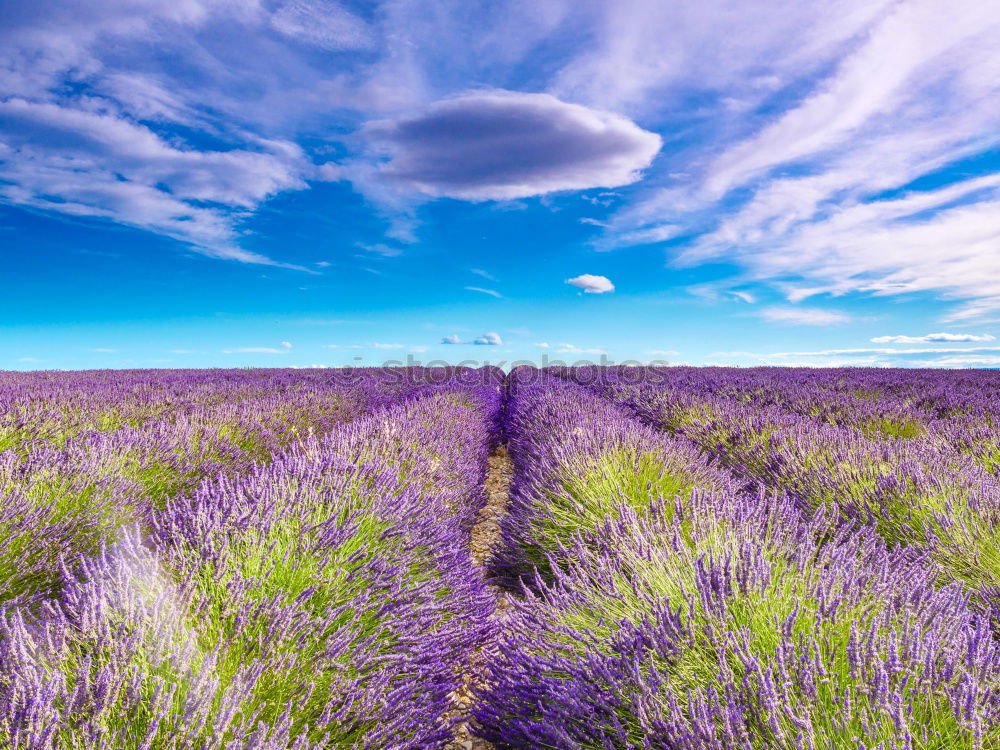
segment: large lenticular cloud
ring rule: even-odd
[[[428,195],[475,200],[510,199],[540,195],[554,191],[620,186],[636,182],[662,146],[660,135],[644,130],[623,116],[561,101],[550,95],[494,90],[467,94],[438,102],[418,114],[393,121],[372,122],[366,130],[392,156],[382,173],[391,179]]]

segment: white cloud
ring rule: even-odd
[[[465,343],[458,334],[453,334],[442,337],[441,344],[452,345],[459,345]]]
[[[19,362],[30,363],[36,363],[42,360],[32,357],[21,357],[15,360]]]
[[[402,249],[390,246],[383,243],[369,244],[361,243],[357,243],[357,246],[366,251],[384,257],[397,257],[403,253]]]
[[[979,367],[996,367],[1000,366],[1000,355],[992,355],[994,356],[950,357],[945,357],[921,361],[915,364],[920,366],[952,368]]]
[[[863,30],[891,4],[891,0],[858,0],[854,2],[789,2],[777,6],[750,2],[734,3],[723,0],[706,0],[695,6],[651,0],[623,0],[615,3],[573,4],[573,21],[589,29],[588,43],[559,71],[553,91],[578,101],[648,113],[657,112],[661,106],[679,107],[692,88],[725,94],[729,101],[714,109],[706,102],[707,115],[718,119],[720,109],[733,113],[735,105],[759,101],[797,76],[810,73],[830,62],[848,40]],[[706,55],[706,50],[717,49],[718,39],[726,39],[725,51]]]
[[[744,264],[755,278],[764,279],[797,275],[810,283],[785,285],[788,298],[795,301],[820,293],[842,294],[853,290],[888,296],[921,291],[941,291],[948,297],[969,300],[948,316],[953,319],[967,319],[1000,308],[1000,254],[995,252],[996,237],[1000,235],[1000,175],[968,180],[936,190],[910,193],[894,199],[827,208],[823,216],[816,216],[812,207],[797,223],[775,224],[768,209],[760,216],[753,215],[760,206],[754,202],[679,257],[685,264],[713,257],[728,257]],[[794,186],[775,185],[782,195],[794,193]]]
[[[556,351],[556,353],[565,354],[581,354],[606,355],[607,351],[597,348],[581,348],[569,343],[564,343],[558,344],[559,348]]]
[[[293,345],[288,341],[282,341],[280,344],[281,347],[287,349],[292,349]]]
[[[744,291],[729,291],[728,294],[737,299],[743,302],[750,304],[754,304],[756,300],[755,296],[748,292]]]
[[[846,322],[850,320],[849,316],[841,312],[812,308],[788,307],[770,307],[761,311],[758,315],[768,321],[801,325],[815,325],[820,326],[837,324]]]
[[[375,34],[362,19],[350,13],[337,4],[326,0],[291,0],[281,5],[271,16],[270,21],[273,28],[283,34],[303,42],[328,50],[338,51],[347,50],[368,50],[374,48]]]
[[[476,287],[472,286],[465,286],[464,289],[467,290],[481,293],[496,297],[497,298],[502,298],[502,295],[498,292],[494,290],[483,288]]]
[[[77,216],[109,219],[177,239],[206,255],[254,263],[280,265],[263,256],[239,248],[236,225],[243,214],[278,192],[306,187],[301,175],[308,168],[302,150],[290,142],[262,142],[259,150],[202,151],[165,140],[144,125],[137,124],[120,115],[16,97],[0,101],[0,133],[8,149],[0,161],[0,201]]]
[[[476,338],[473,343],[477,345],[502,345],[503,342],[499,334],[495,332],[488,332]]]
[[[536,347],[546,349],[550,348],[550,343],[546,342],[539,342],[535,344]]]
[[[606,250],[611,249],[663,242],[675,238],[684,232],[684,227],[670,223],[665,223],[627,232],[609,235],[595,241],[596,248]],[[610,225],[597,223],[604,227]],[[595,223],[582,220],[586,223]]]
[[[615,290],[614,284],[606,277],[597,275],[587,274],[583,274],[579,276],[565,280],[566,283],[581,289],[586,293],[593,293],[598,294],[612,292]]]
[[[784,63],[793,58],[810,65],[786,39],[775,66],[776,84],[807,92],[775,115],[745,111],[736,120],[722,113],[720,121],[736,139],[709,137],[688,166],[694,177],[656,189],[609,219],[608,245],[662,224],[676,224],[698,237],[674,259],[681,266],[719,260],[744,267],[743,280],[768,281],[785,290],[791,302],[814,295],[856,293],[891,295],[926,292],[962,302],[945,320],[972,320],[1000,309],[1000,258],[995,241],[1000,232],[1000,181],[996,176],[976,177],[984,169],[967,169],[958,162],[998,145],[1000,110],[990,104],[1000,96],[1000,59],[992,42],[1000,32],[1000,17],[993,8],[976,0],[958,0],[950,6],[935,0],[915,0],[887,5],[846,2],[813,33],[834,32],[835,44],[819,44],[830,60],[800,72]],[[762,41],[777,14],[767,14],[767,23],[743,19],[748,27],[740,39]],[[834,12],[811,2],[782,7],[781,16]],[[941,170],[932,189],[908,190],[917,179]],[[632,40],[657,33],[630,25]],[[800,39],[806,26],[786,29],[789,39]],[[715,31],[741,14],[704,26]],[[635,48],[625,47],[622,55],[638,55]],[[731,57],[718,70],[730,71]]]
[[[949,78],[957,57],[961,65],[989,57],[978,50],[964,48],[987,42],[990,37],[986,30],[997,25],[998,14],[978,2],[959,2],[957,6],[945,5],[935,0],[918,0],[897,6],[876,23],[862,45],[842,62],[837,71],[811,95],[753,138],[738,145],[720,157],[712,169],[707,189],[718,196],[764,169],[819,153],[842,144],[865,127],[871,127],[880,116],[891,115],[904,108],[920,88]]]
[[[239,348],[223,350],[221,352],[227,354],[242,353],[271,354],[281,355],[289,353],[288,350],[268,347],[241,347]]]
[[[370,348],[378,349],[383,350],[395,350],[407,348],[405,344],[387,343],[378,342],[370,344]]]
[[[468,270],[474,274],[478,275],[491,281],[496,281],[497,279],[490,273],[482,269],[472,268]]]
[[[186,354],[192,354],[196,353],[195,350],[185,349],[170,349],[170,353],[183,355]]]
[[[784,359],[808,357],[840,357],[846,355],[870,355],[899,356],[926,354],[965,354],[983,352],[1000,352],[1000,346],[990,346],[986,347],[940,348],[907,348],[903,349],[893,348],[850,348],[804,351],[773,352],[764,354],[743,351],[725,352],[713,352],[707,356],[750,358],[780,358]]]
[[[931,333],[923,336],[889,335],[876,337],[870,339],[872,343],[885,343],[908,344],[931,343],[940,342],[944,343],[961,342],[983,342],[992,341],[996,338],[989,334],[977,335],[973,334]]]
[[[439,101],[415,115],[392,121],[371,122],[366,129],[367,134],[392,157],[381,170],[384,177],[402,186],[436,197],[446,196],[470,200],[497,200],[537,196],[556,191],[619,186],[636,182],[662,146],[660,136],[642,129],[623,116],[565,102],[548,94],[490,90],[469,93]]]

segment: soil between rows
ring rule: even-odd
[[[487,500],[471,533],[471,551],[474,564],[482,570],[500,539],[500,523],[506,510],[513,473],[512,462],[505,445],[501,445],[490,454],[485,485]],[[479,652],[463,675],[463,685],[452,695],[455,706],[452,717],[467,718],[478,687],[482,685],[481,665],[483,661],[484,652]],[[494,744],[470,735],[468,721],[464,720],[456,725],[454,740],[447,745],[445,750],[493,750]],[[499,619],[504,616],[507,594],[498,587],[492,587],[497,604],[494,616]]]

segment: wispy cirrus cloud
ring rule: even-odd
[[[113,0],[96,0],[85,7],[65,4],[42,9],[14,0],[8,8],[0,37],[0,202],[81,218],[111,221],[178,240],[201,254],[245,262],[294,266],[243,248],[239,226],[260,204],[281,191],[305,189],[307,180],[340,179],[328,165],[315,164],[292,139],[264,133],[252,123],[255,114],[225,82],[255,75],[252,49],[268,46],[263,37],[271,35],[272,72],[257,78],[265,88],[274,83],[274,61],[296,57],[291,45],[283,50],[273,45],[273,31],[280,31],[291,44],[316,45],[319,33],[330,47],[335,36],[348,36],[348,14],[332,4],[283,3],[271,12],[253,4],[221,4],[197,0],[129,6]],[[225,61],[225,28],[242,30],[243,66],[231,68]],[[308,33],[296,31],[295,17],[305,12],[316,19]],[[184,69],[168,63],[175,52],[188,61]],[[338,32],[333,17],[341,18]],[[350,34],[359,37],[358,24]]]
[[[796,58],[795,45],[783,45],[763,91],[773,98],[792,84],[805,93],[778,110],[714,109],[738,137],[706,140],[701,163],[695,158],[687,167],[695,179],[675,179],[611,216],[604,244],[628,244],[661,226],[674,224],[693,237],[670,255],[680,267],[720,261],[741,266],[743,278],[772,284],[794,301],[818,294],[899,295],[925,291],[960,302],[946,319],[970,320],[1000,309],[1000,255],[994,251],[1000,231],[1000,182],[986,165],[964,169],[962,162],[988,152],[1000,142],[1000,111],[986,104],[1000,96],[1000,56],[989,40],[1000,33],[1000,13],[973,0],[949,7],[933,0],[894,4],[845,3],[841,19],[828,19],[822,30],[786,29],[795,40],[829,33],[829,39],[811,39],[828,62],[798,71],[784,63]],[[749,19],[745,39],[766,45],[767,32]],[[819,4],[801,3],[790,14],[824,13]],[[744,89],[750,102],[757,95]]]
[[[850,321],[850,316],[842,312],[837,311],[813,308],[776,306],[763,309],[756,315],[770,322],[798,325],[823,326],[844,323]]]
[[[608,351],[598,348],[582,348],[570,343],[559,343],[556,353],[565,354],[573,354],[582,355],[586,354],[591,355],[606,355]]]
[[[472,291],[484,294],[498,298],[502,298],[504,296],[502,294],[495,290],[484,288],[477,287],[473,286],[465,286],[464,289],[470,291]]]
[[[254,263],[285,265],[239,247],[236,226],[243,215],[277,192],[306,187],[303,178],[311,169],[302,151],[291,142],[260,143],[254,148],[210,151],[178,146],[120,113],[89,111],[74,104],[31,101],[23,98],[0,100],[0,201],[76,216],[110,220],[171,237],[206,255]]]
[[[268,347],[238,347],[240,348],[226,349],[222,350],[222,353],[227,354],[239,354],[243,353],[248,354],[264,354],[283,355],[289,353],[288,349]]]
[[[269,20],[272,28],[294,40],[332,51],[359,50],[370,50],[375,47],[376,38],[372,28],[362,19],[346,10],[339,4],[325,0],[290,0],[279,5],[270,16]]]
[[[384,257],[395,257],[401,255],[404,251],[400,248],[391,246],[384,243],[367,244],[363,243],[358,243],[358,247],[370,253]]]
[[[720,364],[730,364],[734,361],[748,361],[758,364],[801,367],[831,367],[854,366],[961,368],[966,367],[992,367],[1000,364],[1000,346],[979,347],[912,347],[908,348],[868,347],[794,351],[764,352],[735,351],[709,353],[708,358],[725,360]]]
[[[908,344],[931,343],[984,342],[996,340],[994,336],[987,334],[978,335],[972,334],[940,333],[931,333],[922,336],[890,335],[876,337],[869,339],[873,343],[883,343]]]

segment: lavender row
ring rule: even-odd
[[[508,426],[516,468],[513,515],[498,564],[541,562],[533,576],[519,575],[524,598],[514,604],[474,712],[480,735],[505,748],[660,748],[702,750],[741,748],[987,748],[1000,742],[1000,649],[987,620],[970,605],[967,591],[957,583],[940,586],[938,563],[913,547],[889,547],[871,527],[848,527],[824,508],[806,516],[794,499],[771,492],[744,492],[679,441],[653,435],[646,444],[671,473],[684,473],[673,461],[688,451],[690,475],[711,488],[701,490],[682,481],[671,494],[644,472],[632,441],[649,429],[633,423],[621,408],[598,402],[581,388],[532,376],[536,385],[516,387]],[[587,494],[593,483],[565,480],[585,476],[596,461],[603,475],[615,477],[609,491]]]
[[[169,498],[193,489],[202,478],[222,474],[237,476],[311,432],[321,434],[380,405],[383,396],[357,391],[335,393],[234,399],[232,403],[207,406],[173,418],[108,432],[86,431],[64,441],[59,447],[43,442],[27,450],[0,451],[0,602],[19,600],[28,607],[37,596],[47,597],[59,586],[58,556],[96,553],[102,543],[113,539],[119,528],[135,523],[146,525],[151,512]]]
[[[204,478],[221,474],[236,477],[312,435],[321,435],[367,412],[447,387],[449,381],[433,386],[412,376],[405,387],[387,388],[382,374],[358,386],[294,390],[274,395],[234,398],[231,403],[215,403],[161,420],[153,420],[140,427],[121,428],[112,432],[86,431],[66,440],[59,449],[44,442],[31,450],[0,452],[0,601],[20,601],[30,607],[35,598],[49,596],[59,588],[58,556],[95,553],[103,542],[113,540],[119,528],[135,523],[145,527],[151,514],[170,498],[191,491]],[[219,392],[228,394],[228,384],[222,383]]]
[[[914,545],[930,551],[942,566],[945,575],[968,585],[1000,624],[1000,482],[970,457],[930,436],[902,441],[868,436],[854,429],[827,424],[774,407],[748,405],[690,388],[686,384],[636,385],[609,382],[603,392],[648,422],[669,433],[688,438],[739,475],[762,487],[791,495],[807,510],[830,505],[848,522],[873,525],[890,544]]]
[[[352,368],[325,370],[250,369],[238,370],[161,370],[0,373],[0,450],[17,448],[39,442],[61,445],[69,438],[88,432],[110,432],[124,428],[135,428],[187,418],[214,407],[227,408],[244,401],[257,400],[266,405],[279,398],[308,405],[321,404],[325,398],[343,396],[391,399],[419,388],[457,381],[466,386],[486,385],[496,376],[487,368],[476,370],[465,368]]]
[[[622,386],[660,386],[697,396],[755,408],[774,407],[838,426],[856,428],[868,437],[908,439],[922,437],[972,456],[991,473],[1000,470],[1000,376],[990,371],[953,372],[873,369],[830,370],[783,368],[589,368],[558,368],[554,371],[573,380],[607,389]]]
[[[487,453],[496,436],[500,389],[494,386],[439,389],[290,447],[286,453],[242,476],[207,478],[192,495],[171,498],[153,514],[150,534],[133,529],[100,551],[62,569],[61,594],[30,618],[24,608],[5,608],[0,636],[0,738],[13,748],[317,748],[340,747],[407,748],[442,746],[451,735],[445,716],[468,654],[488,637],[492,602],[466,551],[470,509],[481,503],[481,483]]]
[[[656,499],[687,495],[696,486],[736,492],[738,483],[727,473],[709,464],[687,440],[671,438],[637,421],[626,409],[564,380],[520,368],[512,373],[505,428],[515,472],[506,514],[501,523],[501,545],[490,566],[500,583],[512,588],[531,583],[537,569],[547,573],[549,562],[577,531],[591,531],[603,518],[629,504],[639,512]]]

